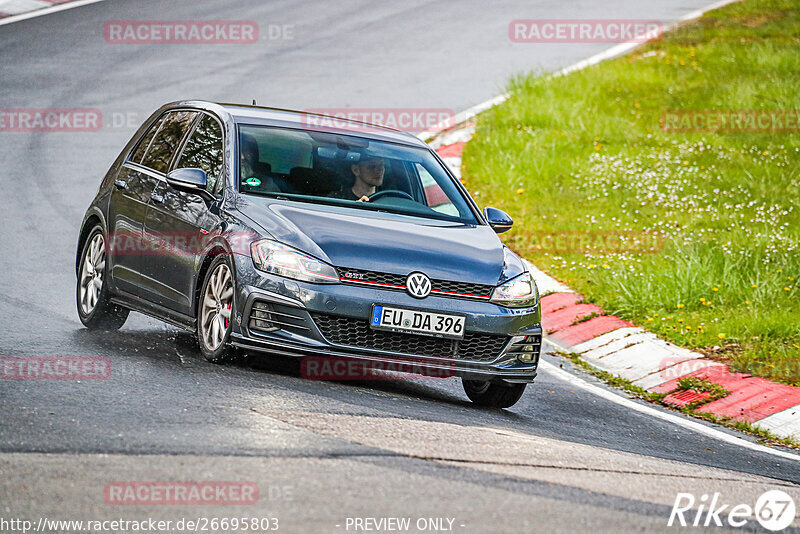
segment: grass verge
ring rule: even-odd
[[[507,101],[478,116],[476,134],[464,149],[463,179],[481,204],[504,206],[517,223],[504,237],[510,247],[608,311],[642,326],[675,343],[730,363],[733,369],[800,386],[800,209],[800,129],[743,133],[687,131],[685,122],[670,122],[673,113],[719,110],[753,114],[750,110],[800,112],[800,2],[787,0],[747,0],[723,7],[623,57],[560,77],[529,75],[512,80]]]

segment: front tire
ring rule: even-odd
[[[91,231],[83,246],[80,259],[77,286],[76,290],[77,308],[80,320],[88,329],[110,331],[117,330],[124,325],[130,310],[111,303],[108,285],[108,271],[106,267],[106,240],[101,225],[96,225]]]
[[[235,358],[235,350],[229,343],[232,326],[232,317],[234,308],[234,296],[235,288],[233,271],[228,260],[225,255],[219,255],[212,262],[207,271],[201,290],[197,316],[197,337],[202,355],[208,361],[214,363],[232,362]]]
[[[516,384],[511,384],[500,382],[483,381],[462,379],[462,385],[467,395],[473,403],[479,406],[495,408],[507,408],[513,406],[521,397],[527,385],[526,383]]]

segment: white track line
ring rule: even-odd
[[[668,422],[721,441],[758,452],[768,454],[795,461],[800,461],[800,455],[764,446],[710,427],[686,417],[682,417],[632,400],[614,392],[590,383],[579,377],[541,359],[538,367],[556,378],[604,399],[627,408]],[[545,341],[563,352],[569,352],[549,341]]]
[[[76,0],[76,1],[31,11],[26,13],[15,15],[0,19],[0,26],[9,24],[66,10],[86,5],[100,2],[105,0]]]
[[[469,108],[457,114],[453,117],[434,126],[431,130],[418,134],[419,139],[426,140],[445,130],[474,118],[478,114],[505,101],[509,97],[508,93],[503,93]],[[601,62],[624,54],[645,43],[639,40],[621,43],[595,55],[554,72],[551,76],[559,76],[586,68]],[[681,23],[700,17],[706,12],[739,0],[720,0],[700,9],[691,12],[681,17],[676,21],[663,27],[663,31],[668,31]]]

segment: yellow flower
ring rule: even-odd
[[[697,66],[697,62],[696,61],[692,61],[691,64],[693,67],[696,66]]]
[[[701,165],[701,169],[704,169],[706,167],[702,166]]]
[[[794,347],[800,349],[800,346],[796,344],[793,344]]]
[[[601,149],[601,144],[597,144],[595,147],[595,150],[598,151]]]
[[[719,288],[718,287],[714,287],[713,289],[712,287],[712,291],[718,292],[719,290]]]
[[[768,155],[768,153],[769,152],[765,151],[764,150],[763,155]]]
[[[677,304],[677,308],[684,308],[684,304]]]
[[[756,284],[752,284],[751,286],[752,288],[756,288],[757,287]]]
[[[784,290],[787,291],[791,291],[791,288],[789,287],[785,287]]]
[[[605,262],[602,266],[602,267],[607,269],[611,267],[606,263]]]
[[[516,191],[517,194],[522,194],[524,191],[524,189],[522,188],[518,188]]]
[[[745,304],[750,304],[750,301],[749,300],[745,300]]]
[[[593,140],[598,141],[601,139],[599,137],[594,137],[596,138]]]
[[[653,318],[649,317],[647,317],[647,322],[653,322],[654,320]]]
[[[689,162],[688,161],[684,161],[683,164],[684,166],[688,166],[689,164]]]
[[[718,336],[719,339],[724,339],[726,336],[727,335],[723,333],[719,333]]]
[[[681,323],[683,322],[683,319],[678,319],[678,322]]]
[[[637,103],[639,102],[635,103],[635,107],[638,108],[640,108],[641,107],[639,103]]]
[[[686,328],[687,332],[689,330],[691,330],[691,326],[688,326],[687,324]]]
[[[680,61],[680,65],[683,65],[681,66],[685,65],[685,61],[683,60],[682,60]]]
[[[789,275],[788,280],[793,281],[794,279],[794,278],[790,276]]]
[[[782,269],[779,269],[778,268],[777,273],[782,273]]]
[[[705,302],[707,300],[703,297],[701,297],[700,300],[701,302]]]
[[[588,267],[589,269],[593,269],[595,266],[594,264],[590,264]]]
[[[704,303],[706,306],[710,306],[711,304],[711,302],[709,301]]]
[[[695,52],[693,48],[690,52],[690,56],[694,57],[695,56]]]

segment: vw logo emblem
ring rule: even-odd
[[[409,274],[406,284],[407,291],[410,295],[416,298],[425,298],[430,294],[432,287],[430,279],[424,274],[419,272]]]

